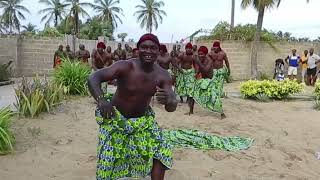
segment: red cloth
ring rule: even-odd
[[[206,56],[208,53],[208,48],[204,46],[200,46],[199,50],[198,48],[198,53],[201,52],[203,52]]]
[[[100,42],[97,44],[97,48],[107,49],[106,48],[106,46],[104,42]]]
[[[192,49],[192,47],[193,47],[191,43],[190,42],[186,44],[185,49]]]
[[[138,51],[138,48],[135,48],[131,51],[134,52]]]
[[[217,40],[213,42],[213,47],[221,48],[220,43],[221,42]]]
[[[159,47],[160,47],[160,43],[158,39],[158,37],[153,34],[149,33],[146,34],[142,35],[144,36],[141,36],[137,44],[138,49],[139,47],[139,45],[143,42],[149,40],[153,42]]]
[[[159,49],[166,53],[168,52],[167,49],[166,45],[162,44],[161,44]]]

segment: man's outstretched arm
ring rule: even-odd
[[[176,95],[173,90],[172,87],[172,80],[170,76],[166,71],[165,74],[165,79],[160,83],[160,87],[157,87],[157,91],[156,96],[157,100],[162,104],[165,105],[165,109],[167,112],[171,112],[175,111],[177,106],[178,102],[176,99]]]

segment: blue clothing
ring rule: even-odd
[[[289,66],[294,67],[298,67],[299,65],[300,56],[294,56],[290,55],[292,56],[288,56],[289,60]]]

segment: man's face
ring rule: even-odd
[[[309,52],[311,55],[314,53],[314,49],[310,49]]]
[[[198,55],[200,59],[205,59],[206,56],[205,53],[204,54],[201,50],[200,52],[199,50]]]
[[[188,54],[192,54],[193,52],[192,48],[186,48],[186,53]]]
[[[133,56],[131,57],[135,58],[139,57],[139,52],[140,51],[137,50],[133,51]]]
[[[111,51],[111,47],[109,45],[107,48],[107,52],[110,53]]]
[[[96,50],[100,53],[103,53],[104,48],[103,50],[103,48],[99,48]]]
[[[177,48],[177,50],[180,50],[181,49],[181,45],[178,45]]]
[[[307,55],[308,53],[307,49],[306,51],[305,49],[304,54]]]
[[[193,51],[197,51],[197,45],[193,45]]]
[[[70,46],[66,46],[66,50],[69,51],[70,51]]]
[[[220,49],[219,47],[213,47],[210,49],[216,53],[218,53]]]
[[[128,49],[129,49],[129,45],[127,44],[125,44],[125,48]]]
[[[85,46],[83,45],[79,45],[79,49],[82,50],[86,49],[85,48]]]
[[[63,46],[61,44],[58,49],[58,50],[62,51],[63,50]]]
[[[139,56],[142,62],[147,63],[154,63],[156,61],[159,54],[159,49],[158,45],[153,42],[154,41],[148,40],[141,43],[138,48],[139,48]]]
[[[292,51],[293,56],[294,55],[296,54],[296,50],[294,48]]]
[[[118,49],[121,49],[122,46],[120,42],[118,45]]]

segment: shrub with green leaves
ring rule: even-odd
[[[10,65],[11,65],[13,61],[9,61],[9,62],[4,64],[0,64],[0,82],[4,81],[8,81],[10,79],[11,75]]]
[[[14,135],[9,130],[12,119],[13,114],[9,107],[5,107],[0,109],[0,155],[3,155],[9,153],[13,151],[13,145],[15,141]]]
[[[51,112],[52,108],[60,104],[63,99],[63,86],[57,84],[53,82],[49,82],[45,77],[42,81],[38,76],[30,81],[23,77],[22,84],[15,89],[17,104],[14,104],[19,112],[19,114],[24,116],[33,118],[38,116],[42,112]]]
[[[83,63],[79,62],[73,62],[68,59],[63,59],[63,61],[59,67],[55,69],[54,75],[54,79],[57,84],[61,84],[64,86],[65,90],[66,93],[72,95],[87,95],[88,93],[87,80],[90,74],[91,74],[91,70],[89,66]]]
[[[317,100],[320,100],[320,83],[318,80],[315,86],[315,90],[314,93],[316,97]]]
[[[240,91],[242,95],[246,98],[256,99],[258,95],[259,95],[263,94],[271,99],[284,99],[293,94],[300,93],[303,91],[303,85],[298,83],[297,81],[293,81],[287,79],[283,81],[269,80],[265,80],[261,81],[255,80],[250,80],[241,84]]]

